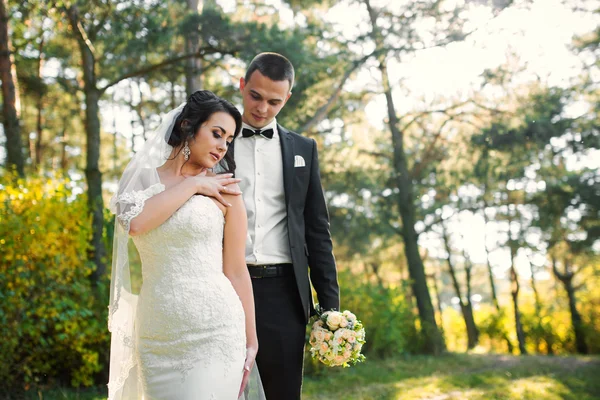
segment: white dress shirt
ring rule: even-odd
[[[239,184],[246,207],[248,219],[248,232],[246,244],[246,260],[247,264],[265,265],[283,263],[291,263],[291,258],[288,235],[287,216],[283,176],[283,166],[280,139],[275,118],[271,123],[260,130],[273,129],[274,133],[272,139],[268,139],[261,135],[255,135],[246,138],[241,134],[236,138],[234,155],[236,164],[236,177],[242,179]],[[253,130],[257,129],[244,123],[242,127]]]

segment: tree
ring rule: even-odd
[[[136,57],[145,57],[145,48],[152,48],[157,52],[169,39],[169,31],[163,23],[167,18],[166,8],[161,3],[141,2],[124,2],[117,19],[109,20],[113,12],[114,4],[102,5],[84,4],[66,4],[63,8],[69,22],[70,31],[79,47],[83,77],[83,89],[85,102],[86,162],[85,172],[87,183],[88,204],[92,217],[93,232],[92,241],[93,252],[91,256],[97,268],[91,278],[95,282],[104,274],[107,254],[103,241],[103,222],[102,175],[99,167],[100,151],[100,137],[99,100],[107,89],[126,79],[144,75],[188,59],[221,51],[214,46],[198,49],[191,53],[182,54],[166,59],[154,56],[152,62],[140,67],[135,62]],[[221,52],[234,52],[230,49]],[[138,17],[143,14],[143,18]]]
[[[4,132],[6,137],[7,165],[15,167],[17,174],[21,177],[25,175],[24,166],[25,168],[19,121],[16,105],[17,105],[17,91],[15,87],[16,80],[14,68],[14,61],[11,50],[11,44],[8,24],[9,20],[7,0],[0,0],[0,78],[2,82],[3,108],[3,120]]]
[[[200,46],[200,38],[196,24],[194,27],[193,21],[197,22],[197,18],[200,8],[202,8],[202,0],[186,0],[188,11],[189,13],[190,29],[186,29],[185,40],[186,53],[194,53]],[[198,90],[202,89],[202,59],[200,58],[192,57],[186,60],[185,78],[186,80],[186,92],[188,96]]]
[[[442,226],[442,236],[447,256],[448,271],[451,277],[453,286],[457,297],[459,301],[460,308],[463,316],[466,328],[468,341],[468,349],[472,349],[477,345],[479,338],[479,333],[474,318],[473,309],[471,301],[471,267],[469,258],[465,257],[465,280],[467,289],[466,298],[463,294],[458,280],[455,266],[452,259],[452,251],[448,229],[444,220],[441,224]]]

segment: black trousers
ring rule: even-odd
[[[267,400],[293,400],[301,398],[301,392],[306,323],[294,275],[282,277],[252,278],[256,314],[257,330],[259,349],[256,361]]]

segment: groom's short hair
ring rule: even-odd
[[[257,70],[266,77],[274,81],[282,81],[287,80],[289,83],[289,90],[291,91],[294,83],[295,75],[294,67],[288,59],[281,54],[270,52],[265,52],[257,55],[251,62],[246,72],[244,79],[247,83],[248,82],[253,72]]]

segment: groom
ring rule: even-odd
[[[275,118],[289,99],[294,82],[294,67],[284,56],[274,53],[261,53],[253,59],[244,77],[240,79],[240,90],[243,100],[243,132],[235,141],[236,176],[241,179],[240,185],[248,216],[248,233],[246,247],[246,260],[252,280],[255,302],[259,350],[256,360],[261,378],[268,400],[300,400],[306,325],[314,309],[311,288],[311,282],[316,292],[319,304],[326,310],[339,308],[339,289],[329,227],[329,219],[320,177],[316,142],[290,131],[278,124]]]

